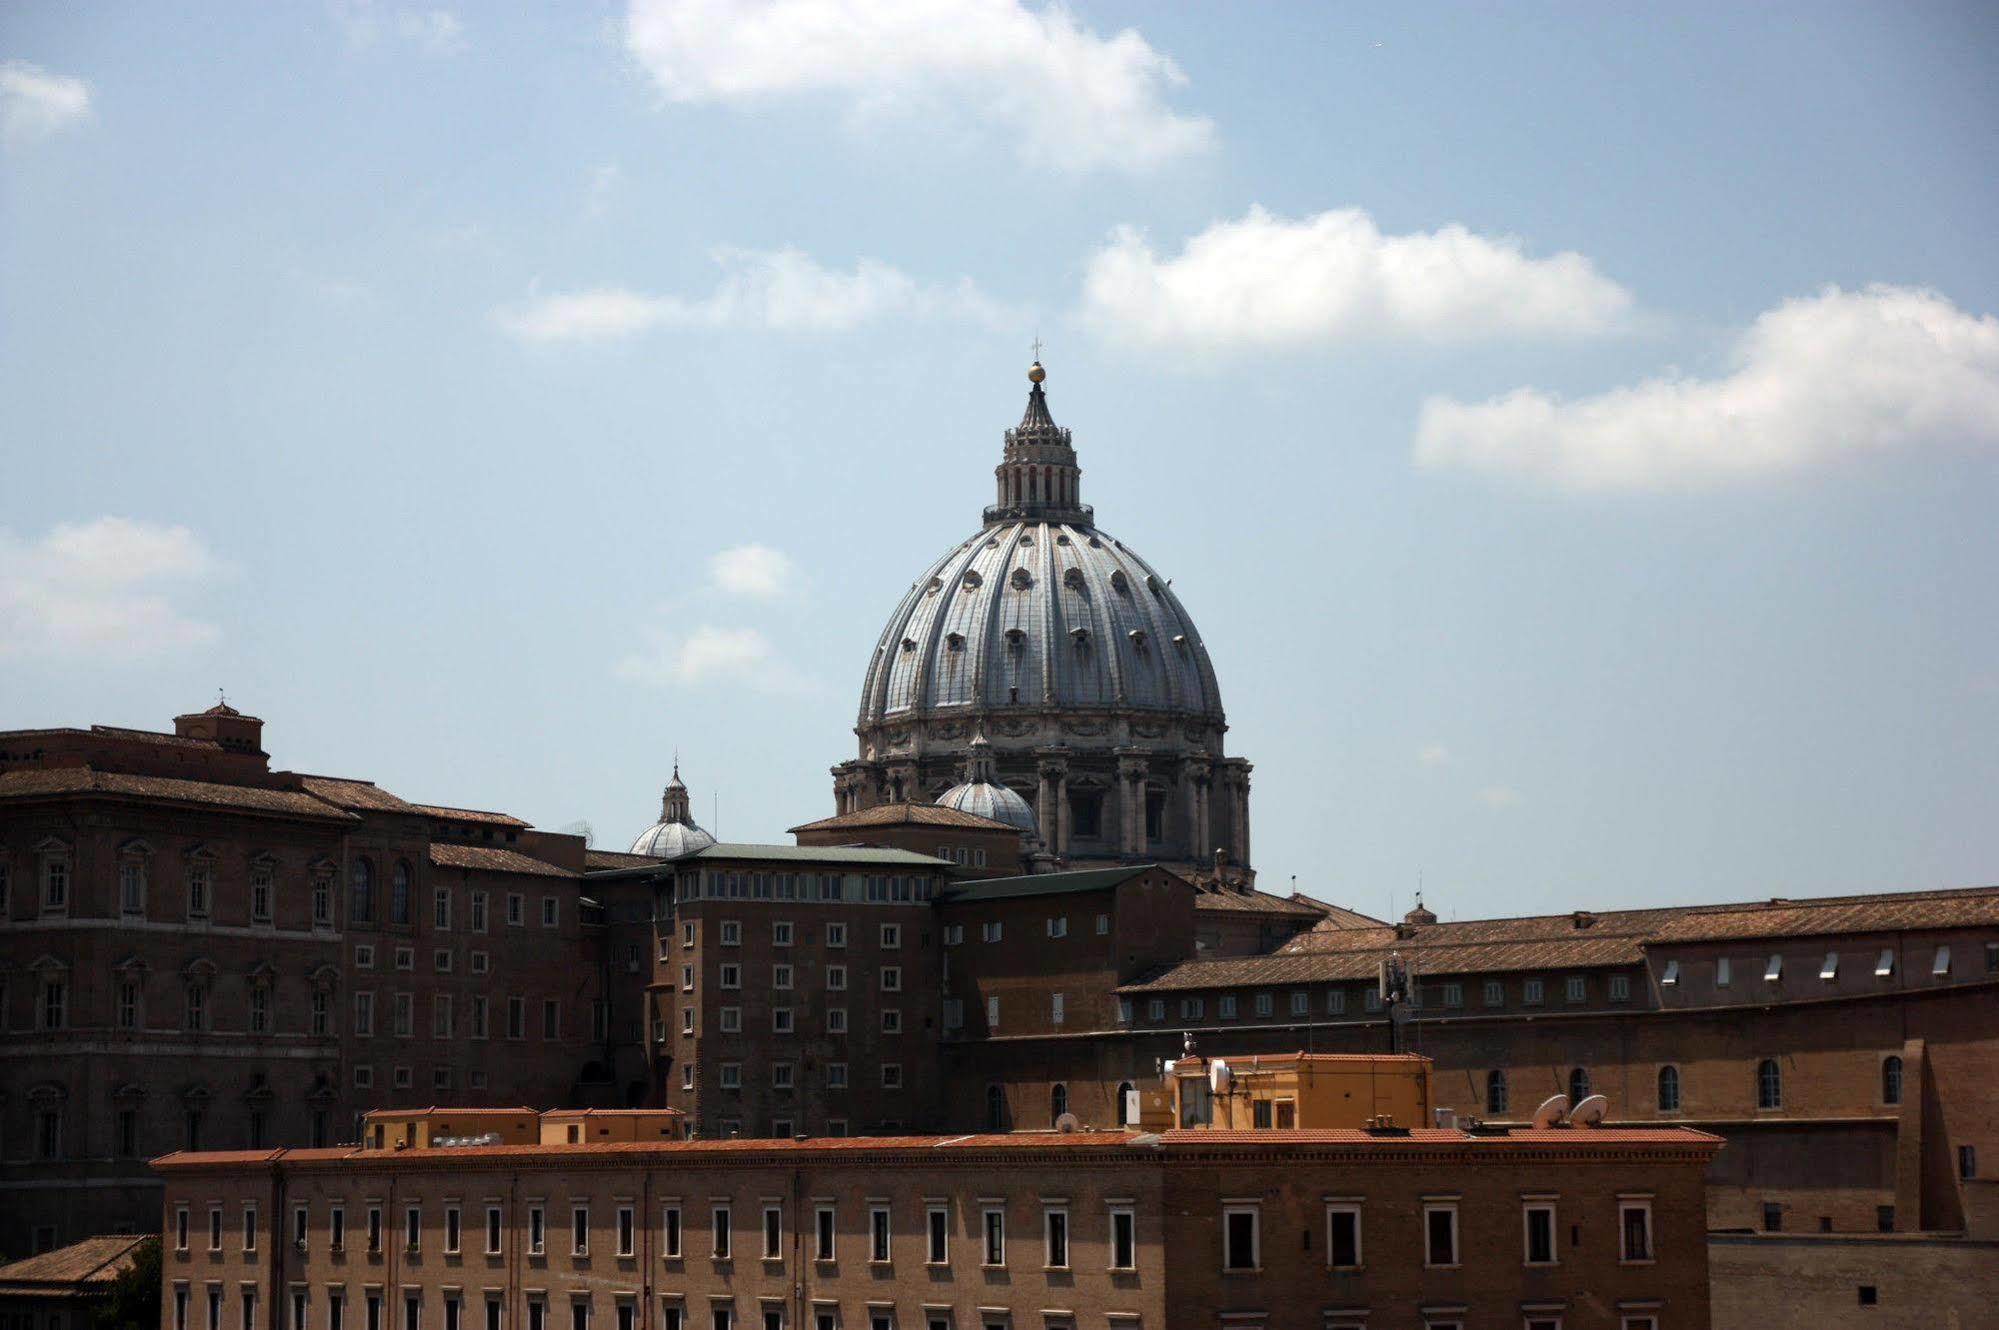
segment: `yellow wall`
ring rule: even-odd
[[[502,1144],[533,1144],[540,1140],[537,1114],[496,1110],[490,1113],[469,1113],[431,1114],[420,1111],[400,1114],[370,1114],[365,1121],[364,1144],[365,1148],[429,1148],[437,1137],[470,1137],[493,1133],[498,1135]]]
[[[552,1110],[541,1114],[540,1140],[541,1144],[586,1143],[612,1141],[621,1142],[680,1139],[682,1115],[662,1111],[624,1112],[611,1115],[598,1115]]]
[[[1210,1128],[1244,1130],[1292,1126],[1300,1128],[1365,1128],[1371,1119],[1387,1114],[1398,1127],[1431,1126],[1430,1060],[1406,1055],[1320,1061],[1288,1055],[1234,1058],[1219,1057],[1232,1071],[1228,1092],[1211,1096]],[[1205,1058],[1174,1070],[1176,1121],[1189,1125],[1186,1111],[1208,1083],[1211,1060]]]

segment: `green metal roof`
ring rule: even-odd
[[[1094,891],[1111,888],[1157,867],[1154,863],[1137,865],[1078,870],[961,883],[945,890],[940,899],[952,902],[975,901]]]
[[[935,857],[901,849],[861,847],[809,847],[739,843],[717,843],[673,862],[680,863],[699,861],[749,861],[846,865],[898,866],[940,869],[952,866],[946,861]]]

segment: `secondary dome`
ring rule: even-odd
[[[905,594],[881,635],[865,678],[858,720],[863,727],[913,714],[1023,707],[1094,710],[1127,709],[1174,712],[1221,720],[1220,692],[1198,629],[1166,580],[1129,547],[1095,527],[1093,510],[1079,502],[1079,473],[1069,431],[1053,424],[1040,379],[1035,378],[1022,424],[1007,433],[1004,459],[996,472],[1000,501],[987,509],[984,527],[934,561]]]
[[[716,843],[714,836],[694,823],[691,817],[687,790],[680,777],[676,761],[671,779],[663,794],[660,820],[640,835],[631,846],[631,853],[673,859],[710,847]]]
[[[945,791],[935,802],[939,805],[1009,825],[1030,836],[1038,836],[1038,824],[1033,810],[1021,795],[995,780],[989,742],[980,734],[972,740],[967,779]]]

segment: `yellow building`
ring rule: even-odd
[[[1359,1129],[1375,1126],[1424,1127],[1432,1124],[1431,1059],[1415,1054],[1313,1054],[1301,1053],[1183,1058],[1167,1064],[1162,1093],[1140,1097],[1140,1126],[1247,1130],[1303,1128]]]
[[[567,1144],[672,1140],[681,1139],[686,1116],[679,1109],[583,1109],[549,1110],[540,1115],[540,1144]]]
[[[368,1112],[364,1118],[363,1147],[367,1149],[391,1149],[425,1148],[457,1144],[535,1144],[540,1141],[539,1114],[533,1108],[453,1108],[433,1106],[413,1109],[379,1109]]]

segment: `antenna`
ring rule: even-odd
[[[1532,1126],[1537,1129],[1546,1129],[1558,1125],[1564,1121],[1569,1109],[1569,1100],[1566,1095],[1556,1094],[1544,1101],[1533,1114]]]
[[[1607,1113],[1608,1101],[1604,1095],[1592,1094],[1575,1105],[1569,1115],[1570,1121],[1581,1126],[1592,1127],[1599,1125]]]

